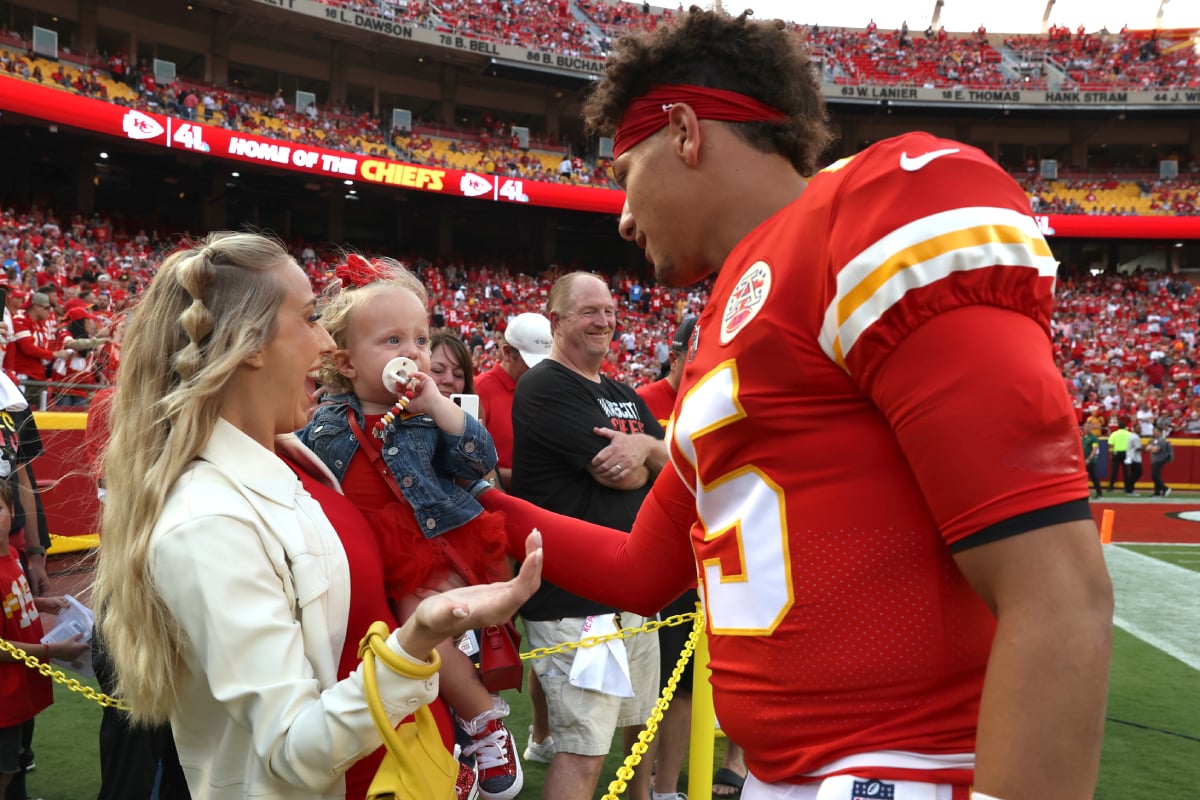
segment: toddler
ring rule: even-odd
[[[505,552],[503,517],[486,511],[455,480],[477,481],[496,467],[497,455],[491,438],[482,425],[442,394],[430,376],[430,338],[425,289],[418,279],[394,261],[365,259],[353,254],[336,270],[342,286],[332,288],[321,308],[322,321],[338,347],[322,370],[321,381],[327,393],[299,438],[315,452],[342,483],[345,494],[364,512],[381,538],[388,598],[399,620],[407,619],[423,596],[468,583],[456,564],[455,557],[481,582],[507,579],[510,571]],[[471,741],[462,753],[476,756],[481,794],[488,800],[512,800],[522,789],[523,777],[512,739],[501,720],[510,710],[501,698],[488,694],[471,659],[448,640],[437,648],[442,657],[441,693]],[[419,368],[409,387],[409,405],[393,418],[391,411],[398,397],[383,381],[383,369],[394,357],[409,357]]]

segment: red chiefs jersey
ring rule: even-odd
[[[54,341],[54,334],[45,323],[37,323],[22,310],[13,315],[13,330],[11,340],[5,352],[5,369],[14,375],[23,375],[36,380],[45,380],[47,363],[54,358],[53,351],[49,349]]]
[[[35,607],[33,596],[14,549],[0,557],[0,637],[7,641],[29,645],[40,643],[43,635],[42,623]],[[0,663],[0,728],[12,727],[33,718],[53,702],[51,678],[27,667],[24,663],[5,661]],[[41,655],[41,647],[33,648]]]
[[[675,474],[660,479],[656,494],[679,479],[696,498],[691,537],[709,621],[712,676],[718,720],[731,739],[743,746],[752,772],[766,782],[803,782],[836,772],[963,783],[970,781],[980,694],[995,620],[955,566],[950,547],[967,536],[1021,515],[1088,496],[1073,409],[1052,359],[1048,328],[1056,265],[1018,186],[979,150],[921,133],[884,141],[819,173],[798,199],[759,226],[733,249],[719,273],[687,359],[668,442]],[[981,431],[977,413],[995,403],[994,386],[956,378],[968,368],[997,372],[1000,385],[1030,386],[1028,407],[1006,410]],[[985,366],[991,337],[1010,335],[1030,344],[1031,358]],[[942,424],[929,434],[930,414]]]
[[[666,429],[676,397],[676,391],[667,380],[664,378],[639,387],[634,391],[646,402],[647,406],[663,428]]]

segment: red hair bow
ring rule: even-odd
[[[340,280],[344,288],[365,286],[375,281],[386,277],[386,273],[378,266],[357,254],[352,253],[347,255],[345,263],[338,265],[335,269],[335,277]]]

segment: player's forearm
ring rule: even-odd
[[[668,453],[666,442],[644,434],[642,435],[649,440],[647,444],[647,452],[645,462],[645,466],[648,468],[651,479],[657,476],[660,471],[664,468],[668,460]]]
[[[979,720],[975,785],[980,791],[1004,800],[1018,800],[1053,797],[1059,800],[1090,799],[1094,792],[1102,743],[1111,643],[1111,596],[1099,591],[1092,596],[1076,598],[1076,604],[1051,606],[1035,603],[1001,614],[988,667]]]

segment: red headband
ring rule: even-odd
[[[692,85],[659,85],[632,102],[621,118],[614,136],[613,158],[618,157],[667,124],[666,112],[677,103],[685,103],[691,107],[698,118],[734,122],[768,122],[786,119],[787,114],[741,93],[719,89]]]

